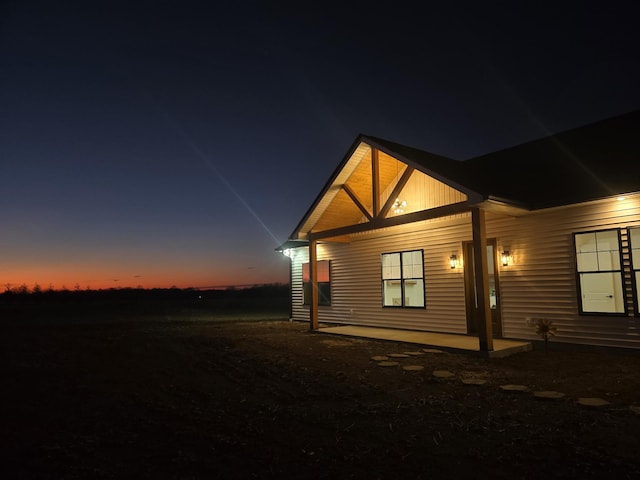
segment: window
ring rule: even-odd
[[[636,315],[638,315],[640,304],[640,296],[639,292],[640,282],[640,228],[629,228],[629,238],[631,253],[631,265],[633,278],[634,292],[634,300]]]
[[[388,307],[411,307],[424,308],[425,304],[424,283],[423,254],[423,250],[415,250],[406,252],[386,253],[381,255],[382,270],[383,298],[383,306]]]
[[[579,296],[581,313],[625,313],[626,304],[624,294],[621,263],[620,233],[618,229],[593,232],[574,234],[574,238],[576,257],[576,265],[579,284]]]
[[[318,302],[319,305],[331,305],[331,294],[330,271],[330,260],[317,261]],[[312,287],[310,275],[309,263],[303,263],[302,267],[303,287],[303,305],[310,305],[311,301],[311,287]]]

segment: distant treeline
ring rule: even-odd
[[[180,289],[176,288],[160,289],[126,288],[95,290],[50,290],[42,291],[8,290],[0,295],[0,321],[73,319],[87,321],[140,318],[178,319],[209,318],[288,318],[290,301],[288,284],[269,284],[249,287],[201,290],[193,288]]]
[[[61,290],[52,290],[30,289],[25,286],[6,289],[0,296],[0,301],[16,301],[20,300],[31,301],[40,299],[59,300],[71,299],[75,301],[84,300],[112,300],[145,299],[149,300],[160,299],[172,300],[211,299],[238,299],[282,297],[289,297],[289,285],[277,283],[244,287],[227,287],[223,289],[208,289],[204,290],[193,288],[155,288],[151,289],[137,288],[117,288],[93,290],[89,289]]]
[[[167,288],[112,288],[93,290],[89,288],[84,290],[78,287],[72,290],[67,289],[55,290],[51,288],[45,290],[36,284],[32,289],[26,285],[14,286],[6,285],[4,293],[0,293],[0,297],[7,297],[27,295],[54,297],[66,297],[70,296],[87,298],[108,297],[139,297],[190,298],[194,295],[212,298],[264,297],[274,295],[289,295],[289,285],[280,283],[269,283],[271,284],[244,286],[232,286],[221,288],[202,289],[198,288],[179,288],[175,287]]]

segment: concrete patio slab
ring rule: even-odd
[[[416,331],[375,327],[353,326],[334,326],[332,327],[322,327],[317,330],[318,333],[385,340],[444,348],[451,351],[472,352],[481,353],[493,358],[505,357],[516,353],[530,351],[533,349],[531,342],[500,339],[493,339],[494,349],[488,352],[480,352],[478,337],[462,335]]]

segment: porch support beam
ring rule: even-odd
[[[372,168],[372,194],[373,216],[376,217],[379,215],[380,209],[379,184],[379,160],[378,149],[372,147],[372,154],[371,158],[372,162],[371,166]]]
[[[317,330],[319,325],[318,316],[318,308],[319,300],[317,276],[317,240],[309,240],[309,270],[311,286],[309,329],[313,331]]]
[[[469,202],[465,201],[457,203],[392,217],[386,218],[373,218],[370,222],[356,224],[338,228],[315,232],[309,232],[306,239],[310,241],[313,239],[317,240],[370,231],[380,228],[391,227],[403,224],[438,218],[445,216],[469,212],[470,208]]]
[[[407,166],[401,177],[398,181],[391,194],[382,208],[378,216],[382,218],[386,217],[386,216],[408,181],[414,171],[414,167]]]
[[[342,186],[342,188],[345,192],[351,199],[365,216],[366,216],[369,221],[373,219],[372,218],[371,214],[367,211],[366,207],[362,204],[356,194],[355,194],[346,184]]]
[[[491,316],[491,311],[489,301],[489,288],[485,215],[485,211],[476,207],[471,209],[473,243],[475,280],[478,308],[478,323],[479,349],[480,353],[487,353],[493,350],[493,340]]]

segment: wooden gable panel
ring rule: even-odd
[[[307,233],[318,233],[361,224],[372,220],[412,213],[464,202],[468,199],[465,194],[417,170],[385,152],[373,149],[365,143],[360,143],[353,153],[336,174],[331,184],[324,192],[302,226],[300,238],[304,238]],[[389,201],[392,194],[407,202],[407,206],[400,212],[394,211]],[[396,193],[401,187],[400,196]]]
[[[358,199],[371,215],[373,215],[373,199],[372,176],[371,151],[370,149],[362,158],[357,166],[347,180],[345,184],[356,195]]]
[[[355,224],[360,223],[364,220],[364,214],[343,189],[338,191],[328,207],[316,222],[311,231],[316,232],[332,229]]]
[[[404,171],[407,165],[393,157],[385,153],[380,151],[378,155],[379,161],[379,192],[391,191]],[[384,198],[384,192],[381,196],[381,205],[388,196],[388,192],[386,198]]]
[[[467,195],[419,171],[414,171],[398,197],[399,199],[408,202],[403,209],[403,214],[421,211],[467,201]],[[382,193],[382,200],[385,201],[389,198],[393,184]],[[393,209],[388,216],[395,216]]]

